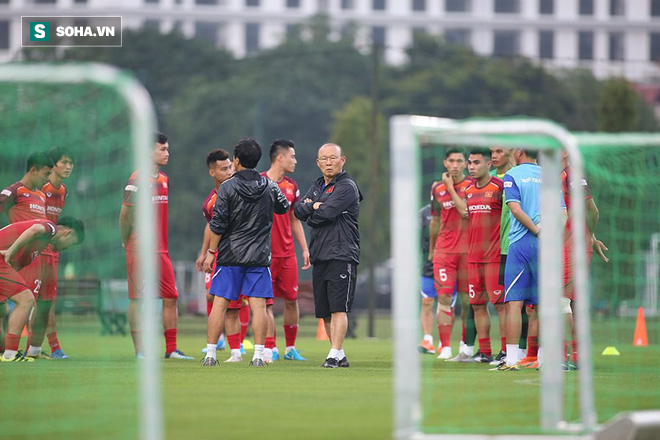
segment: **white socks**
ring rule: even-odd
[[[37,347],[30,345],[28,349],[28,351],[27,355],[32,356],[36,356],[40,354],[42,350],[41,347]]]
[[[264,357],[265,345],[259,345],[255,344],[254,347],[254,351],[253,360],[259,359],[263,361]]]
[[[506,366],[510,366],[514,365],[519,362],[518,355],[519,357],[519,344],[506,344],[506,353],[507,351],[506,360]]]
[[[425,334],[423,338],[424,341],[426,341],[430,342],[431,345],[433,345],[433,336],[430,334]]]
[[[337,350],[333,348],[332,347],[327,357],[328,358],[335,358],[339,360],[343,358],[344,357],[339,355],[344,351],[342,350]]]
[[[209,358],[216,359],[216,356],[217,344],[211,344],[207,343],[207,349],[206,358]]]

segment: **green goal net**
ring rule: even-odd
[[[150,145],[153,140],[154,120],[150,99],[144,90],[126,74],[109,67],[98,65],[59,66],[45,65],[5,65],[0,70],[0,132],[3,138],[0,153],[0,187],[5,188],[22,179],[25,173],[27,157],[33,153],[60,147],[68,149],[74,157],[74,167],[70,177],[64,180],[68,193],[62,215],[79,217],[85,223],[86,235],[84,243],[60,253],[57,289],[54,311],[57,340],[69,359],[38,358],[32,363],[3,363],[0,369],[0,386],[5,397],[0,405],[0,422],[3,438],[136,438],[140,429],[140,416],[146,403],[138,398],[138,386],[146,387],[138,374],[138,362],[118,362],[117,352],[127,359],[134,358],[126,314],[127,304],[126,264],[118,227],[119,212],[127,179],[136,168],[136,145]],[[54,343],[53,331],[49,329],[42,345],[42,353],[50,356]],[[24,350],[29,336],[26,329],[20,340],[20,350]],[[3,306],[10,315],[14,304],[10,299]],[[150,437],[155,428],[141,430],[145,439]],[[8,215],[1,215],[1,227],[8,223]],[[148,367],[153,369],[154,362],[148,361]]]

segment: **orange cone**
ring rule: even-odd
[[[648,346],[648,341],[647,332],[645,322],[644,310],[641,306],[638,310],[636,326],[634,337],[634,346]]]
[[[25,337],[28,336],[28,331],[27,326],[28,325],[24,326],[23,331],[22,329],[21,337]]]
[[[324,321],[323,319],[319,319],[319,322],[317,332],[317,340],[329,340],[328,334],[327,334],[325,326]]]

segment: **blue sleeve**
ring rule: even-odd
[[[504,179],[504,192],[506,203],[513,202],[521,203],[521,198],[520,191],[513,177],[508,174],[505,174]]]
[[[568,209],[567,208],[564,197],[563,198],[563,194],[560,194],[561,203],[561,207],[564,209]]]

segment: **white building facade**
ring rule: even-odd
[[[17,60],[20,49],[20,17],[25,15],[44,16],[89,16],[122,15],[124,28],[152,27],[166,33],[177,27],[186,36],[207,39],[241,57],[278,44],[290,33],[298,32],[300,24],[319,12],[328,14],[335,38],[353,24],[357,27],[357,44],[363,48],[375,42],[385,45],[387,61],[397,64],[405,60],[404,49],[411,44],[415,31],[442,34],[451,43],[468,45],[481,55],[509,56],[522,55],[538,61],[549,67],[584,67],[592,69],[597,77],[624,76],[635,83],[660,84],[660,0],[0,0],[0,61]]]

